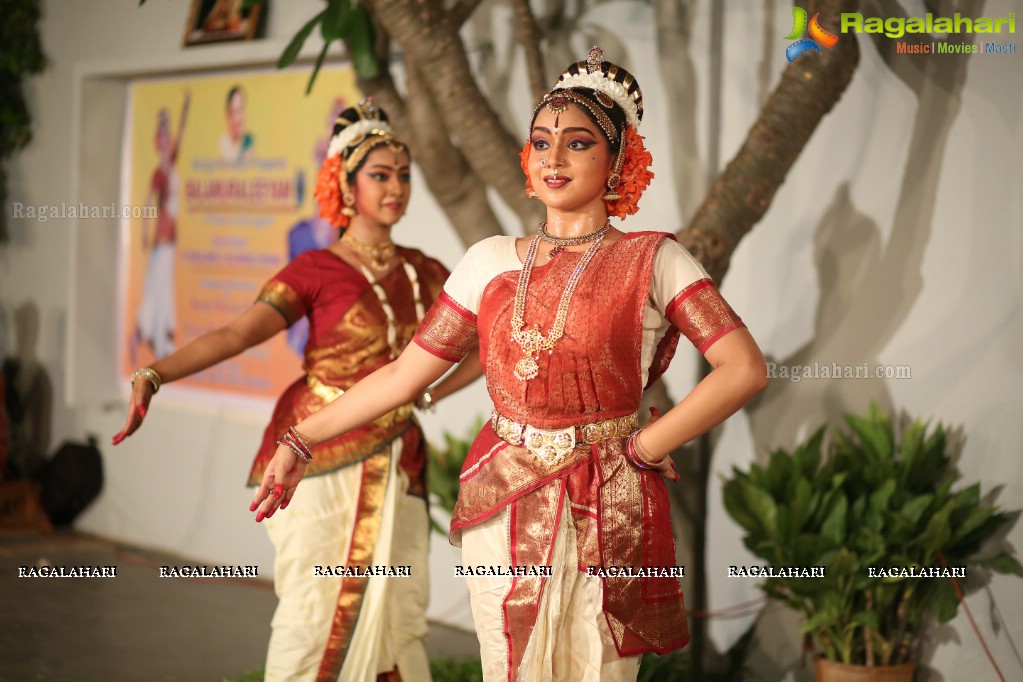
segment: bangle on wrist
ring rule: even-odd
[[[154,394],[158,392],[162,383],[162,379],[157,371],[150,367],[145,367],[135,370],[130,376],[130,383],[132,386],[137,378],[144,378],[152,385]]]
[[[422,411],[426,413],[433,413],[435,409],[435,402],[430,389],[426,389],[422,393],[417,401],[417,407]]]
[[[643,429],[639,429],[632,433],[627,442],[626,453],[629,459],[638,467],[642,469],[658,469],[668,456],[667,455],[655,461],[649,460],[649,454],[642,446],[639,441],[639,435]]]
[[[312,462],[313,458],[311,450],[303,436],[302,437],[293,425],[282,437],[276,444],[287,447],[298,457],[307,463]]]

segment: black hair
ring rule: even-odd
[[[240,84],[234,84],[229,90],[225,102],[225,110],[229,110],[230,108],[232,98],[236,94],[242,94],[244,97],[244,92]]]

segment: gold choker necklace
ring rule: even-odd
[[[360,241],[347,233],[339,240],[352,251],[361,257],[369,259],[371,267],[376,270],[381,271],[388,269],[390,260],[396,255],[396,248],[394,243],[389,240],[382,243],[373,245]]]
[[[596,230],[589,233],[573,237],[558,237],[550,234],[547,230],[547,222],[541,222],[538,234],[541,240],[556,245],[548,254],[548,258],[553,258],[566,248],[565,247],[578,245],[602,239],[611,227],[609,221]]]
[[[553,348],[564,333],[570,301],[585,269],[596,253],[608,228],[607,224],[590,237],[593,242],[576,266],[560,299],[554,323],[547,335],[543,335],[538,328],[526,330],[524,318],[526,298],[531,272],[537,255],[538,245],[543,236],[542,231],[531,240],[517,284],[511,321],[512,332],[511,339],[520,345],[524,355],[515,365],[513,374],[517,379],[525,381],[535,378],[538,374],[539,368],[536,356],[543,351],[553,352]],[[585,236],[572,239],[581,239]],[[560,244],[557,248],[563,248]]]

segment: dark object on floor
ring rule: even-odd
[[[41,477],[41,501],[46,512],[54,526],[70,525],[79,514],[98,496],[103,484],[103,475],[101,455],[97,447],[95,438],[90,436],[87,443],[65,442],[45,465]]]

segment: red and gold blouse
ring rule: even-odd
[[[539,354],[539,376],[525,382],[514,377],[513,366],[524,356],[521,347],[511,339],[511,322],[520,264],[513,237],[494,237],[475,245],[458,265],[413,340],[429,352],[451,361],[460,360],[477,341],[495,411],[511,420],[541,429],[562,429],[630,415],[638,410],[644,388],[666,370],[682,333],[702,352],[725,334],[744,325],[727,304],[698,262],[667,233],[631,233],[598,251],[580,279],[569,308],[564,334],[550,353]],[[523,446],[504,441],[488,421],[474,443],[465,462],[451,528],[452,541],[458,543],[461,530],[509,507],[512,557],[542,559],[554,538],[564,494],[569,496],[577,539],[579,566],[660,567],[676,563],[667,489],[659,473],[634,467],[623,454],[627,434],[590,444],[578,443],[566,457],[550,464]],[[689,641],[678,578],[604,577],[604,611],[620,655],[674,650]],[[534,268],[526,297],[525,325],[547,332],[554,322],[559,300],[582,253],[564,251],[548,263]],[[517,606],[505,615],[528,634],[540,591],[523,581],[515,585],[507,603]]]
[[[305,348],[304,375],[289,386],[278,400],[250,472],[249,485],[258,484],[282,434],[292,425],[323,407],[337,395],[393,359],[387,341],[388,317],[371,285],[361,273],[328,249],[303,252],[264,285],[257,300],[273,306],[290,325],[305,315],[309,320],[309,339]],[[412,493],[425,494],[422,486],[425,451],[418,428],[412,429],[411,409],[399,409],[373,423],[313,448],[314,459],[306,474],[322,474],[364,459],[398,436],[409,440],[400,461],[412,482]],[[404,348],[413,337],[418,323],[412,285],[403,267],[397,267],[378,280],[395,315],[398,347]],[[422,304],[428,308],[440,293],[448,273],[444,266],[418,251],[399,247],[399,255],[414,268],[419,281]]]

